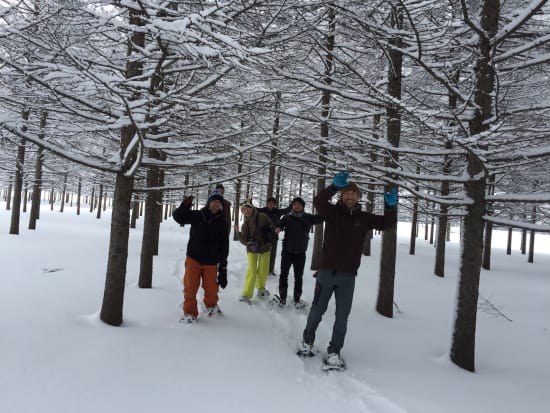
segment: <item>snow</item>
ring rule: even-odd
[[[109,213],[99,220],[87,210],[77,217],[74,209],[66,205],[64,214],[43,205],[36,232],[27,230],[28,214],[22,214],[20,235],[8,235],[10,211],[0,210],[0,247],[2,262],[0,298],[0,411],[8,413],[48,412],[111,413],[204,411],[209,412],[330,412],[423,413],[548,411],[550,404],[550,346],[550,254],[550,236],[537,234],[535,263],[527,264],[527,257],[519,253],[519,233],[514,233],[513,256],[505,255],[506,231],[495,231],[492,270],[482,272],[480,294],[512,321],[508,321],[489,306],[480,305],[477,328],[476,373],[469,373],[455,366],[448,359],[454,310],[458,267],[458,228],[454,228],[447,250],[446,278],[433,276],[434,247],[419,237],[416,256],[408,255],[409,224],[399,223],[398,253],[395,300],[400,309],[391,320],[374,312],[378,278],[380,237],[374,237],[372,257],[363,257],[343,355],[349,367],[344,373],[322,373],[320,357],[304,360],[294,355],[308,312],[288,308],[272,310],[257,302],[251,306],[238,302],[246,266],[245,248],[232,240],[229,261],[229,286],[220,292],[220,304],[225,314],[219,318],[201,317],[196,325],[179,325],[183,266],[188,231],[169,219],[161,225],[160,255],[156,258],[152,290],[137,288],[142,219],[138,219],[138,228],[131,230],[123,326],[111,327],[98,320],[103,293],[109,232]],[[321,353],[325,350],[330,334],[334,310],[332,301],[316,336]],[[306,267],[304,300],[311,302],[314,281]],[[269,277],[268,289],[276,291],[276,277]]]

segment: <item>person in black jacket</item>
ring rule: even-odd
[[[191,225],[185,263],[185,273],[183,278],[184,292],[183,314],[179,321],[190,323],[196,322],[199,313],[196,296],[201,280],[204,293],[204,304],[208,315],[222,314],[218,304],[218,287],[225,288],[227,284],[227,261],[229,240],[227,234],[227,225],[224,219],[223,210],[223,196],[215,190],[209,197],[206,206],[198,210],[191,210],[193,198],[187,196],[174,212],[173,217],[175,221],[182,225],[187,224]]]
[[[302,282],[310,231],[312,226],[323,222],[324,218],[319,215],[314,215],[304,212],[305,202],[301,197],[297,197],[292,200],[290,213],[283,216],[275,229],[276,234],[279,234],[281,230],[285,233],[282,244],[281,265],[279,284],[279,296],[275,295],[270,303],[282,306],[286,304],[288,284],[288,277],[290,269],[293,265],[294,273],[294,287],[293,294],[294,304],[296,308],[301,308],[305,307],[305,302],[301,300],[302,292]]]
[[[291,205],[286,208],[278,208],[276,200],[274,197],[269,197],[266,202],[266,207],[260,208],[259,207],[258,212],[265,213],[270,219],[273,225],[276,226],[280,219],[282,215],[287,214],[291,209]],[[276,276],[274,269],[277,250],[278,236],[273,238],[270,258],[269,269],[269,275]]]

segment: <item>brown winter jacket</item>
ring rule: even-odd
[[[249,217],[245,217],[241,230],[238,235],[239,241],[246,246],[249,242],[254,241],[258,242],[259,246],[259,253],[266,252],[271,250],[271,243],[267,238],[265,234],[269,229],[269,231],[273,230],[273,226],[269,217],[266,214],[258,212],[254,207],[253,214]],[[248,246],[246,251],[249,251]]]
[[[384,215],[377,215],[363,211],[359,205],[351,210],[339,201],[336,205],[331,204],[330,200],[337,191],[336,187],[331,185],[319,193],[314,199],[314,205],[318,213],[325,218],[325,225],[323,245],[323,255],[321,268],[356,274],[360,264],[365,236],[370,229],[384,230],[392,227],[397,222],[397,211],[395,207],[385,206]]]

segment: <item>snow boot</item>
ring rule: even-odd
[[[268,305],[272,306],[276,306],[283,307],[286,305],[286,298],[281,298],[280,296],[276,295],[275,295],[268,301]]]
[[[325,371],[342,371],[346,369],[346,365],[344,360],[340,356],[338,353],[330,353],[323,359],[322,370]]]
[[[189,314],[183,314],[180,318],[179,322],[181,323],[188,324],[192,324],[197,322],[197,317],[193,315]]]
[[[307,342],[302,342],[298,348],[296,354],[301,357],[313,357],[315,354],[313,350],[313,344],[305,343]]]
[[[213,307],[208,307],[206,308],[206,312],[207,316],[211,317],[212,316],[219,316],[223,314],[219,306],[217,305]]]
[[[270,295],[270,293],[267,289],[263,288],[261,289],[259,289],[257,293],[257,297],[261,299],[267,299]]]

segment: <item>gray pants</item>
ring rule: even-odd
[[[316,281],[314,299],[308,317],[306,326],[302,336],[305,343],[313,344],[316,330],[327,308],[331,297],[334,292],[336,306],[335,315],[335,319],[332,332],[332,336],[327,351],[329,353],[339,353],[344,344],[345,334],[346,336],[348,318],[352,305],[356,275],[351,273],[338,272],[331,269],[323,269],[318,272]]]

